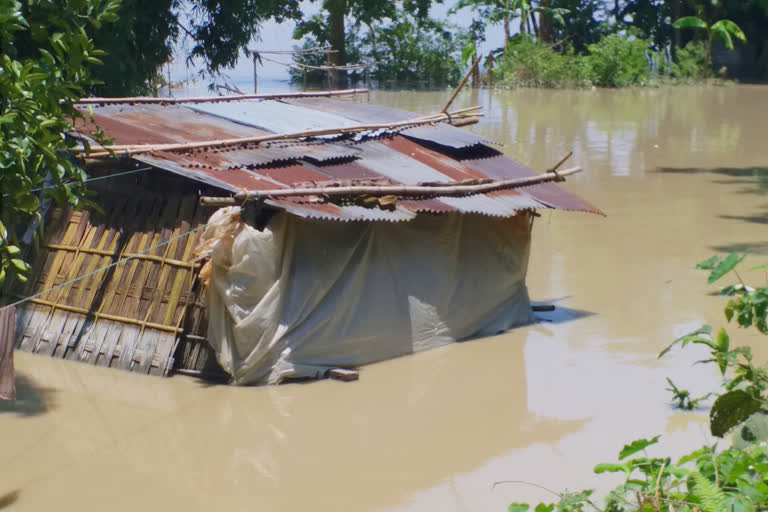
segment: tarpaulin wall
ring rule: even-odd
[[[277,383],[286,378],[319,376],[329,368],[350,367],[391,358],[469,338],[493,334],[533,320],[525,281],[530,245],[530,216],[523,212],[509,218],[454,214],[418,216],[410,222],[333,222],[305,219],[282,213],[276,215],[262,232],[242,223],[223,237],[228,215],[236,210],[223,209],[215,214],[223,223],[209,227],[202,239],[217,240],[212,254],[207,296],[209,311],[209,340],[222,367],[233,376],[235,384]]]

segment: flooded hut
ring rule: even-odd
[[[497,333],[533,321],[525,280],[534,212],[555,209],[600,213],[595,207],[556,184],[560,176],[538,174],[506,156],[490,141],[451,125],[474,121],[470,111],[423,116],[327,95],[252,96],[182,100],[129,98],[88,100],[79,105],[90,120],[76,129],[88,138],[96,126],[115,142],[110,151],[93,149],[85,160],[99,210],[53,209],[28,285],[14,292],[21,298],[32,297],[17,310],[16,347],[25,351],[150,374],[167,375],[176,372],[211,377],[226,375],[236,384],[275,383],[289,378],[318,377],[333,369],[355,367],[460,340]]]

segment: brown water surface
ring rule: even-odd
[[[750,250],[752,262],[768,260],[768,88],[753,86],[608,91],[472,91],[459,96],[456,107],[482,104],[487,116],[472,130],[504,144],[504,151],[536,169],[544,170],[573,148],[572,162],[587,171],[569,179],[567,187],[603,208],[608,218],[564,212],[546,213],[536,221],[528,282],[533,300],[556,304],[556,313],[540,313],[543,322],[499,336],[451,346],[366,367],[357,383],[322,382],[259,388],[210,387],[188,378],[150,378],[17,353],[19,400],[14,404],[0,403],[0,502],[15,510],[380,510],[503,511],[511,501],[551,499],[546,490],[524,484],[491,485],[499,480],[525,480],[556,490],[606,486],[611,481],[589,474],[595,463],[612,460],[625,441],[662,434],[662,450],[677,454],[710,439],[705,412],[681,413],[669,407],[665,376],[699,394],[715,389],[717,379],[711,367],[691,365],[702,353],[678,353],[659,362],[655,354],[672,339],[706,322],[722,326],[722,298],[709,295],[704,275],[691,267],[717,251]],[[427,113],[441,109],[447,92],[377,92],[372,102]],[[736,343],[755,344],[759,362],[768,360],[768,340],[731,328]],[[748,276],[759,284],[767,277],[755,271]]]

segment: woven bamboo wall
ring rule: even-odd
[[[17,347],[25,351],[150,374],[167,375],[175,367],[191,367],[173,360],[180,339],[189,333],[194,339],[190,344],[199,347],[191,363],[196,369],[210,364],[211,355],[205,339],[205,310],[200,301],[196,277],[199,265],[190,263],[200,232],[173,241],[162,247],[143,254],[147,249],[169,241],[205,223],[210,212],[198,207],[196,191],[176,179],[154,176],[128,180],[105,180],[108,184],[98,191],[98,202],[104,213],[58,209],[53,212],[36,264],[34,276],[20,295],[27,297],[88,274],[123,258],[138,255],[134,259],[33,299],[20,308],[17,323]]]

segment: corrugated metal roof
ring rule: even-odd
[[[391,184],[422,184],[484,179],[499,180],[534,175],[533,171],[485,146],[479,151],[466,151],[484,139],[450,126],[425,126],[417,137],[410,129],[405,136],[389,134],[357,142],[346,140],[321,140],[287,141],[188,151],[161,151],[135,155],[136,160],[233,193],[245,190],[273,190],[317,185],[374,183]],[[309,129],[353,126],[362,123],[383,123],[405,119],[412,114],[370,105],[324,98],[306,100],[250,100],[189,106],[177,105],[109,105],[92,107],[96,124],[119,145],[188,142],[257,136],[268,133],[298,132]],[[510,216],[520,210],[550,208],[599,212],[596,208],[554,184],[550,183],[519,189],[499,191],[482,195],[400,200],[393,209],[370,208],[360,204],[335,203],[320,197],[297,197],[267,200],[268,204],[302,217],[344,221],[357,220],[406,221],[420,212],[442,213],[449,212],[475,213],[496,216]],[[94,127],[90,125],[80,125],[77,130],[87,134]],[[493,155],[489,158],[469,158],[476,154]]]
[[[362,124],[373,124],[402,121],[419,116],[410,112],[379,106],[329,98],[285,98],[279,102],[318,112],[329,113],[342,116]],[[478,145],[486,145],[494,143],[469,132],[444,124],[438,124],[410,128],[400,131],[401,134],[414,139],[430,142],[455,149],[463,149]]]

